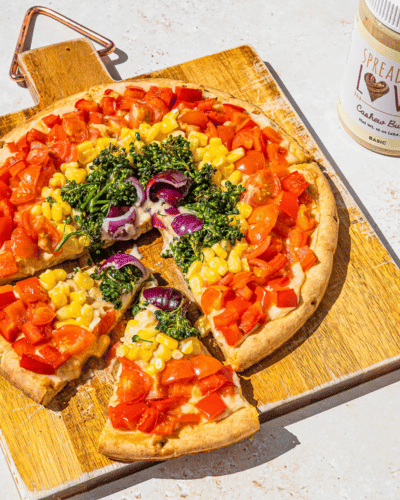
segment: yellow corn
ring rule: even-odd
[[[213,258],[215,257],[215,252],[211,248],[205,247],[204,247],[201,252],[203,259],[204,262],[208,262]]]
[[[56,286],[52,288],[51,292],[54,293],[62,293],[69,297],[70,293],[69,285],[63,281],[59,281]]]
[[[57,282],[60,281],[65,281],[65,280],[67,277],[67,272],[63,269],[54,269],[53,271],[55,278]]]
[[[200,294],[202,290],[203,282],[202,276],[198,275],[197,276],[193,276],[193,277],[189,279],[189,284],[190,288],[194,294]]]
[[[86,179],[87,173],[85,169],[79,168],[77,169],[66,169],[65,174],[66,178],[70,181],[76,181],[77,184],[83,183]]]
[[[56,307],[58,309],[68,304],[68,300],[67,296],[63,292],[57,291],[56,292],[54,287],[53,289],[49,291],[49,295],[51,299]]]
[[[221,279],[221,277],[217,272],[206,266],[203,266],[202,275],[204,277],[208,284],[213,284],[215,283]]]
[[[161,358],[156,358],[153,365],[156,372],[160,372],[164,370],[165,366],[165,361]]]
[[[214,148],[222,146],[222,140],[218,137],[214,137],[210,139],[209,144],[210,148]]]
[[[60,202],[60,206],[64,215],[67,216],[71,214],[72,210],[72,209],[68,202],[64,201],[61,204]]]
[[[148,361],[152,358],[153,354],[152,351],[143,348],[139,348],[139,359],[143,361]]]
[[[78,240],[80,246],[85,247],[89,246],[91,241],[90,237],[86,235],[84,236],[80,236]]]
[[[82,306],[80,303],[76,301],[72,301],[68,307],[69,307],[70,313],[72,318],[77,318],[81,316],[82,312]]]
[[[82,326],[82,327],[87,329],[88,328],[82,325],[75,319],[69,318],[71,319],[64,319],[66,320],[56,322],[55,325],[56,328],[59,328],[66,325],[71,325]],[[57,313],[58,315],[58,310]]]
[[[53,190],[52,196],[55,200],[58,203],[62,203],[63,199],[62,201],[61,189],[57,188],[58,189]]]
[[[49,186],[53,188],[57,188],[65,186],[66,180],[65,176],[62,173],[58,172],[57,171],[52,177],[49,182]]]
[[[242,179],[242,173],[238,170],[236,170],[229,176],[228,181],[231,182],[233,184],[237,185]]]
[[[56,203],[51,207],[51,217],[53,221],[60,222],[62,219],[63,221],[63,212],[61,207],[60,204]]]
[[[172,350],[168,348],[161,344],[160,344],[157,349],[154,353],[155,356],[162,359],[166,362],[170,360],[172,356]]]
[[[215,171],[212,178],[214,183],[218,185],[220,185],[222,180],[222,175],[220,171]]]
[[[196,321],[195,326],[199,331],[202,337],[204,337],[210,332],[211,328],[210,322],[209,320],[206,316],[202,316]]]
[[[79,168],[79,166],[78,162],[67,162],[69,163],[65,163],[61,164],[60,169],[62,173],[66,173],[64,172],[69,168]]]
[[[242,258],[241,261],[242,266],[242,270],[245,271],[249,272],[250,270],[250,266],[249,266],[247,258]]]
[[[82,290],[75,292],[71,292],[70,297],[71,302],[76,302],[82,305],[86,302],[87,298],[87,296],[84,290]]]
[[[240,240],[242,241],[237,241],[233,249],[234,250],[241,255],[249,246],[246,240],[244,239]]]
[[[179,348],[182,353],[185,354],[192,354],[193,352],[193,341],[187,339],[182,341],[181,340]]]
[[[135,131],[139,132],[139,130],[135,130],[127,128],[128,127],[123,127],[121,130],[121,139],[132,138],[134,138],[133,141],[136,140],[135,135],[134,136]],[[97,143],[98,145],[98,142]]]
[[[139,130],[140,134],[143,134],[151,127],[150,124],[144,122],[139,125]]]
[[[240,201],[239,201],[236,206],[239,211],[239,214],[243,216],[245,219],[249,218],[253,210],[253,208],[248,204],[244,202]]]
[[[43,214],[43,210],[41,205],[39,203],[38,205],[34,205],[31,209],[30,214],[33,216],[39,216]]]
[[[222,174],[224,178],[225,179],[229,178],[233,173],[235,171],[235,167],[233,164],[229,164],[225,166],[224,166],[222,170]]]
[[[154,328],[144,328],[146,329],[142,329],[137,332],[138,337],[144,340],[151,340],[159,334],[159,331]]]
[[[242,233],[245,234],[249,226],[249,225],[246,219],[240,215],[238,214],[228,216],[231,218],[231,225],[239,225]]]
[[[159,344],[159,343],[154,336],[150,341],[146,342],[142,342],[142,348],[146,349],[147,350],[152,351],[156,350]]]
[[[82,152],[78,154],[78,160],[82,165],[86,165],[94,160],[98,154],[99,154],[97,149],[96,148],[92,148]]]
[[[202,268],[202,262],[198,261],[194,261],[190,266],[186,275],[187,280],[200,272]]]
[[[43,202],[42,205],[42,212],[45,217],[49,220],[51,220],[52,214],[51,207],[49,202]]]
[[[193,138],[189,140],[190,148],[193,154],[195,152],[198,147],[198,140],[195,138]]]
[[[159,121],[158,123],[156,123],[148,129],[146,130],[144,134],[146,139],[148,143],[152,142],[157,136],[161,130],[162,125],[161,124]]]
[[[175,339],[168,336],[163,333],[159,333],[156,337],[156,339],[159,343],[168,348],[172,350],[174,350],[178,348],[179,342]]]
[[[98,138],[96,142],[96,148],[100,150],[101,151],[109,147],[111,144],[116,145],[117,143],[117,139],[113,138]]]
[[[226,157],[227,161],[234,163],[235,162],[239,160],[245,156],[245,153],[244,148],[240,147],[228,153]]]
[[[140,350],[140,347],[136,346],[132,346],[134,347],[130,347],[125,355],[129,360],[134,361],[138,359]]]
[[[129,328],[134,327],[139,325],[139,321],[137,320],[132,319],[127,322],[126,328]]]
[[[183,357],[183,353],[177,349],[172,352],[172,359],[182,359]]]
[[[203,160],[205,153],[205,148],[198,147],[193,153],[193,158],[195,162],[199,162],[199,161]]]
[[[208,140],[208,136],[205,134],[199,132],[193,131],[191,131],[188,136],[188,140],[191,141],[192,139],[196,139],[198,142],[199,146],[203,147],[207,146]]]
[[[85,290],[90,290],[94,285],[94,281],[87,272],[78,272],[74,275],[73,279],[77,285],[81,287]]]
[[[39,276],[42,285],[45,289],[49,291],[50,290],[56,286],[56,278],[54,272],[51,270],[47,270]]]
[[[221,240],[219,244],[225,251],[229,252],[231,250],[232,246],[229,240],[224,239],[222,240]]]
[[[50,196],[52,196],[53,191],[54,190],[48,187],[43,187],[41,192],[41,196],[42,198],[46,198]]]
[[[117,356],[120,357],[126,357],[127,353],[128,355],[129,350],[128,346],[124,345],[120,345],[117,349]]]
[[[216,243],[211,247],[217,256],[225,260],[228,254],[226,250],[218,243]]]
[[[78,153],[81,153],[88,150],[93,148],[93,143],[90,141],[86,141],[81,143],[76,146],[76,149]]]
[[[194,337],[190,337],[190,338],[192,341],[193,349],[192,354],[196,355],[201,353],[202,351],[202,346],[198,338]]]
[[[151,376],[155,375],[158,371],[162,371],[156,369],[154,364],[150,364],[145,368],[145,372]]]
[[[223,259],[218,257],[214,257],[208,264],[210,268],[221,276],[224,276],[228,271],[228,266],[227,261]]]
[[[57,310],[56,315],[58,320],[62,320],[61,321],[73,318],[72,312],[70,306],[68,305],[66,305]]]
[[[242,270],[242,266],[240,257],[233,251],[229,253],[229,256],[227,262],[229,271],[233,273],[237,273],[241,271]]]

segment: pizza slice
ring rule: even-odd
[[[148,271],[135,256],[128,254],[117,254],[105,261],[101,267],[84,270],[76,270],[68,275],[64,269],[53,269],[45,271],[38,277],[32,277],[18,282],[14,285],[5,285],[0,288],[0,373],[13,384],[38,403],[47,405],[56,394],[62,390],[67,383],[79,377],[84,364],[90,356],[102,356],[110,343],[109,334],[130,305],[143,282],[148,278]]]
[[[257,411],[242,396],[239,379],[230,365],[225,365],[210,355],[200,341],[200,333],[186,317],[188,302],[180,292],[174,289],[155,286],[149,283],[141,294],[141,299],[135,307],[136,313],[133,319],[129,321],[121,344],[117,350],[119,365],[114,393],[108,406],[108,420],[100,436],[99,451],[110,458],[126,461],[139,460],[166,460],[186,454],[201,453],[232,444],[253,434],[259,429]]]

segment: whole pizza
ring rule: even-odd
[[[327,178],[297,143],[253,105],[211,88],[171,80],[147,79],[98,87],[60,101],[6,135],[0,153],[0,342],[0,372],[35,400],[45,404],[71,380],[78,377],[82,366],[91,354],[101,356],[108,347],[108,333],[133,303],[132,316],[121,343],[112,348],[119,364],[115,393],[108,408],[109,421],[101,439],[100,450],[111,457],[124,460],[165,458],[217,448],[249,435],[258,429],[257,411],[244,400],[235,371],[247,369],[287,341],[315,311],[327,287],[337,241],[338,221],[335,202]],[[98,263],[102,249],[119,241],[135,240],[154,226],[160,230],[164,243],[162,255],[175,261],[203,315],[193,324],[187,317],[188,300],[176,290],[149,281],[152,271],[144,268],[137,252],[116,255]],[[47,269],[89,253],[96,264],[89,269],[76,269],[68,275],[62,268]],[[209,355],[199,339],[211,332],[226,358],[225,365]],[[201,445],[203,430],[210,437]]]

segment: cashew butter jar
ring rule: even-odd
[[[339,99],[338,107],[339,117],[346,131],[360,144],[367,148],[380,153],[393,156],[400,156],[400,0],[360,0],[358,7],[357,16]]]

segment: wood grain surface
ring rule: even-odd
[[[400,365],[400,341],[398,333],[400,314],[400,271],[345,185],[344,181],[326,157],[268,69],[251,47],[242,46],[144,76],[179,79],[215,87],[258,105],[314,156],[329,178],[336,198],[340,220],[339,244],[334,261],[334,268],[326,295],[315,314],[290,341],[273,354],[244,373],[242,378],[245,396],[260,409],[262,421],[388,371]],[[40,407],[3,380],[0,395],[0,420],[2,444],[23,499],[66,498],[75,493],[143,468],[143,464],[124,465],[112,462],[96,452],[98,436],[106,418],[106,410],[111,391],[112,378],[103,361],[91,360],[81,379],[69,385],[48,408]],[[0,132],[1,136],[54,101],[94,85],[112,82],[90,41],[76,40],[27,52],[20,55],[21,70],[27,75],[28,86],[39,104],[32,108],[0,117]],[[185,291],[185,286],[172,260],[160,258],[161,239],[156,229],[139,239],[139,249],[144,255],[144,263],[153,269],[162,280]],[[112,336],[117,339],[123,328],[123,323]]]

